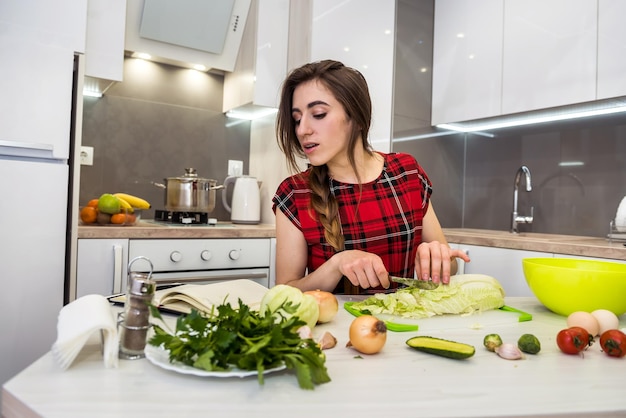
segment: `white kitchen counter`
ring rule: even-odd
[[[3,386],[2,416],[7,418],[33,416],[56,417],[184,417],[188,416],[245,417],[267,416],[272,417],[402,417],[583,416],[626,416],[626,358],[610,358],[600,351],[600,344],[595,344],[582,356],[561,354],[555,343],[555,336],[565,325],[565,318],[549,312],[533,298],[506,298],[507,304],[533,314],[534,320],[527,322],[486,326],[481,329],[460,328],[429,331],[427,334],[476,345],[476,355],[466,360],[452,360],[415,351],[406,346],[405,340],[422,332],[389,332],[387,344],[381,353],[369,356],[361,355],[345,346],[352,316],[342,309],[332,323],[316,327],[315,335],[327,330],[338,338],[338,345],[327,352],[327,367],[332,381],[311,391],[300,389],[294,374],[288,371],[267,375],[264,386],[259,386],[256,378],[207,378],[184,375],[160,369],[144,359],[135,361],[121,360],[118,369],[105,369],[98,346],[87,346],[67,371],[61,371],[49,352]],[[540,340],[543,348],[539,354],[517,361],[504,360],[483,348],[482,343],[485,334],[498,332],[505,342],[515,342],[523,333],[534,333]],[[626,326],[626,318],[622,315],[619,326]],[[480,317],[476,315],[474,323],[480,323]]]

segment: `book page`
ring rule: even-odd
[[[238,307],[238,300],[240,299],[253,310],[258,310],[263,297],[268,290],[266,287],[254,281],[246,279],[240,279],[228,281],[201,285],[195,284],[185,284],[155,292],[153,303],[160,307],[177,312],[186,313],[190,313],[192,307],[202,311],[210,312],[213,306],[229,303],[234,307]]]

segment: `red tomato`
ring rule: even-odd
[[[586,349],[593,341],[592,336],[584,329],[580,327],[570,327],[570,328],[561,330],[557,335],[556,342],[561,351],[567,354],[577,354]]]
[[[600,338],[600,343],[603,351],[608,355],[614,357],[622,357],[626,355],[626,334],[616,329],[608,330],[603,333]]]

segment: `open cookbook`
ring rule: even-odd
[[[155,291],[153,304],[163,311],[186,314],[190,313],[192,308],[202,311],[210,312],[213,306],[217,306],[229,302],[233,307],[237,307],[239,299],[252,309],[259,309],[263,297],[268,290],[268,288],[252,280],[243,279],[206,284],[183,284]],[[115,303],[125,303],[125,294],[109,299]]]

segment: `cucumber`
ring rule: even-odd
[[[466,359],[473,356],[475,353],[475,347],[471,345],[447,340],[428,336],[417,336],[411,338],[406,341],[407,345],[416,350],[449,358],[454,359]]]

